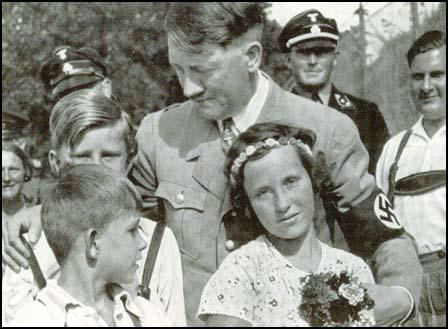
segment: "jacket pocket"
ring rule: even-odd
[[[198,259],[201,251],[202,235],[204,220],[203,216],[206,193],[195,188],[179,183],[168,181],[162,181],[158,186],[155,195],[165,200],[165,219],[168,225],[173,231],[177,240],[181,252],[195,259]]]

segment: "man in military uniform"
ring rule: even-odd
[[[253,123],[278,122],[305,127],[314,131],[318,138],[312,153],[329,169],[328,191],[334,198],[334,204],[355,252],[372,260],[376,280],[382,285],[371,285],[368,290],[376,302],[375,315],[379,324],[395,323],[406,319],[414,304],[420,290],[421,268],[414,247],[397,220],[390,221],[393,214],[384,195],[377,189],[372,176],[367,173],[368,156],[353,122],[335,110],[282,90],[271,78],[259,69],[262,56],[261,38],[263,27],[264,15],[258,3],[218,2],[202,2],[196,3],[174,2],[168,13],[165,24],[168,37],[169,60],[175,71],[188,101],[148,115],[143,120],[137,133],[137,154],[130,175],[142,195],[145,211],[158,211],[158,198],[163,199],[164,219],[175,235],[181,252],[188,325],[200,325],[196,317],[201,293],[206,283],[229,253],[254,237],[248,231],[243,218],[238,218],[231,208],[228,181],[223,172],[226,155],[225,144],[230,137],[248,129]],[[14,244],[5,249],[11,259],[18,244]],[[379,210],[378,204],[385,206]]]
[[[278,44],[281,51],[287,55],[297,84],[293,87],[292,92],[329,106],[349,116],[355,123],[358,128],[362,142],[366,147],[370,158],[368,171],[373,175],[383,146],[390,136],[382,114],[375,103],[355,97],[339,90],[331,82],[331,75],[336,63],[337,53],[336,49],[339,37],[338,29],[335,20],[324,17],[318,10],[312,9],[294,16],[285,26],[278,37]]]
[[[188,325],[200,325],[196,317],[201,293],[206,283],[227,255],[252,238],[243,218],[238,218],[231,208],[228,181],[223,172],[228,141],[255,123],[280,122],[308,128],[316,132],[317,140],[313,153],[329,167],[330,185],[327,190],[332,196],[347,236],[354,251],[375,261],[373,266],[378,284],[368,289],[376,301],[376,315],[379,325],[405,320],[413,305],[407,293],[418,294],[421,270],[414,247],[397,221],[389,222],[393,209],[381,210],[374,204],[386,204],[387,200],[376,187],[372,176],[367,173],[368,155],[354,124],[348,117],[328,107],[282,90],[273,80],[259,69],[262,55],[261,39],[264,17],[259,3],[211,2],[190,3],[178,2],[172,4],[165,21],[168,43],[169,61],[176,73],[188,101],[148,115],[143,120],[137,133],[137,155],[130,176],[141,193],[146,211],[157,210],[157,199],[162,197],[166,222],[176,236],[181,252]]]
[[[112,97],[112,82],[107,76],[107,68],[102,57],[93,49],[85,47],[78,49],[68,46],[62,46],[55,49],[49,57],[44,62],[40,71],[40,77],[46,89],[50,100],[55,101],[74,91],[87,88],[99,88],[106,97]]]

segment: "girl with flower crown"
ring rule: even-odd
[[[314,134],[307,130],[272,124],[260,124],[252,127],[235,140],[229,152],[226,166],[231,185],[231,199],[233,207],[240,219],[262,232],[257,238],[228,255],[217,271],[208,282],[203,292],[197,316],[211,326],[306,326],[310,325],[299,315],[299,307],[301,303],[301,279],[309,274],[323,272],[338,273],[345,271],[358,278],[359,282],[374,283],[373,275],[365,262],[358,257],[344,251],[332,248],[317,240],[313,224],[315,197],[318,187],[314,174],[315,170],[311,148],[314,142]]]

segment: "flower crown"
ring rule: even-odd
[[[268,149],[276,148],[280,146],[288,145],[293,145],[299,148],[303,151],[310,156],[312,156],[312,152],[309,146],[299,139],[292,137],[286,137],[282,136],[277,140],[273,138],[267,138],[266,140],[257,142],[257,143],[246,146],[245,150],[239,154],[239,155],[234,161],[231,168],[231,178],[230,176],[231,183],[234,187],[236,184],[236,177],[238,176],[240,168],[256,151],[263,148]]]

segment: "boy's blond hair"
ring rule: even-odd
[[[139,195],[132,183],[124,176],[102,165],[90,164],[80,164],[76,165],[68,165],[62,169],[59,180],[46,196],[42,204],[41,217],[43,230],[60,266],[69,254],[73,244],[81,233],[86,230],[92,228],[102,231],[113,221],[119,217],[123,210],[140,212],[142,208],[142,203]]]

